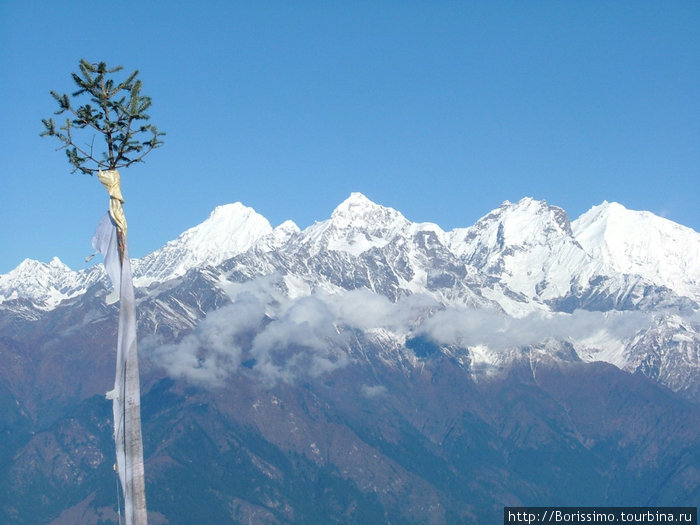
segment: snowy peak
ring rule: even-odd
[[[383,207],[372,201],[363,194],[359,192],[351,192],[350,196],[338,205],[332,214],[332,216],[354,215],[358,213],[362,214],[364,210],[378,209]]]
[[[549,205],[544,201],[540,201],[527,197],[514,204],[507,201],[486,218],[493,224],[498,224],[496,235],[497,244],[504,246],[510,246],[527,244],[531,245],[546,243],[554,238],[567,237],[571,236],[571,226],[566,212],[558,207]]]
[[[573,237],[570,223],[567,215],[561,208],[527,197],[516,203],[504,202],[500,207],[483,217],[472,227],[454,230],[448,234],[450,250],[463,260],[488,275],[497,279],[526,300],[547,301],[566,296],[570,291],[576,279],[583,287],[600,268],[584,251]]]
[[[86,272],[74,272],[55,256],[49,263],[26,259],[13,270],[6,274],[0,276],[0,303],[18,299],[28,299],[40,309],[51,309],[64,300],[83,293],[92,280]]]
[[[215,265],[227,259],[250,249],[257,241],[273,232],[272,226],[264,217],[250,208],[238,202],[216,207],[207,220],[196,226],[187,230],[176,239],[167,243],[163,248],[145,257],[136,264],[134,272],[136,285],[143,286],[154,281],[162,281],[180,276],[193,267],[205,265]]]
[[[632,211],[617,203],[604,201],[601,205],[595,206],[573,222],[572,227],[575,238],[591,256],[604,262],[619,272],[638,275],[658,285],[667,287],[696,301],[700,301],[700,234],[691,229],[646,211]]]
[[[7,276],[13,275],[17,278],[28,277],[32,277],[38,281],[50,279],[62,276],[63,274],[72,272],[70,268],[66,265],[57,257],[53,257],[49,263],[45,263],[30,259],[26,259],[19,264],[16,268],[7,274]]]
[[[25,259],[14,269],[7,274],[0,276],[0,283],[19,282],[24,283],[27,288],[47,288],[62,282],[74,272],[57,257],[54,257],[49,263],[45,263],[30,259]],[[15,296],[19,292],[15,289]]]
[[[259,239],[255,244],[255,249],[263,252],[267,252],[275,250],[285,245],[293,236],[298,234],[301,230],[292,220],[287,220],[278,226],[270,233]]]
[[[325,249],[358,255],[372,248],[385,246],[392,239],[409,229],[411,224],[401,213],[394,209],[376,204],[360,193],[353,193],[335,209],[328,220],[316,223],[302,233],[302,243],[306,245],[310,253],[313,254]]]
[[[551,246],[559,242],[574,243],[569,219],[565,211],[555,206],[550,206],[544,201],[540,201],[530,198],[525,198],[515,204],[505,201],[500,207],[483,217],[474,225],[468,228],[454,229],[449,235],[449,243],[453,253],[471,260],[479,266],[486,264],[484,257],[487,252],[491,255],[506,252],[520,251],[537,246]]]
[[[350,228],[358,228],[366,230],[384,230],[392,227],[405,227],[408,223],[407,219],[399,212],[389,207],[382,206],[373,202],[361,193],[354,192],[334,210],[331,216],[330,221],[334,226],[340,229]]]
[[[331,215],[331,218],[339,219],[342,217],[352,218],[365,216],[382,211],[382,210],[389,209],[375,203],[368,198],[363,194],[359,192],[352,192],[349,197],[338,205]]]
[[[219,206],[214,209],[207,220],[183,233],[177,240],[186,240],[188,246],[196,250],[210,253],[214,251],[231,251],[239,253],[248,249],[256,240],[272,231],[272,227],[265,217],[259,214],[255,210],[240,203],[240,202]],[[224,246],[218,247],[213,245],[222,241]]]
[[[281,224],[274,229],[272,233],[273,237],[281,243],[285,242],[294,235],[298,234],[301,230],[294,222],[290,220],[286,220]]]
[[[250,208],[238,202],[217,207],[205,222],[182,235],[189,235],[188,244],[199,252],[205,252],[209,254],[217,252],[240,253],[250,248],[259,238],[272,232],[272,228],[267,219]],[[222,242],[221,246],[215,245]]]

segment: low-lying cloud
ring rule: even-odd
[[[619,312],[602,312],[577,310],[570,314],[541,312],[533,313],[522,318],[515,318],[496,312],[485,310],[461,309],[447,309],[437,313],[422,324],[420,331],[438,343],[469,347],[483,344],[494,350],[502,350],[518,346],[532,345],[549,338],[565,340],[582,340],[604,331],[608,337],[621,341],[627,339],[650,323],[649,314],[637,311]]]
[[[219,384],[240,367],[243,353],[243,338],[245,334],[253,333],[262,327],[266,314],[266,305],[253,294],[247,291],[240,294],[234,303],[215,311],[209,313],[193,332],[185,336],[180,342],[156,347],[151,351],[151,358],[158,364],[164,367],[171,376],[183,377],[198,383]]]
[[[234,373],[255,374],[262,383],[293,382],[300,378],[313,378],[330,373],[350,363],[351,329],[367,331],[383,329],[404,337],[421,334],[439,344],[465,347],[485,346],[494,351],[535,344],[549,338],[577,341],[602,333],[607,338],[623,341],[650,324],[649,315],[641,312],[594,312],[578,310],[571,314],[534,313],[523,318],[512,318],[498,311],[442,307],[432,298],[419,294],[404,297],[393,303],[387,298],[364,289],[333,293],[319,292],[291,299],[286,296],[282,277],[268,276],[232,286],[228,291],[233,303],[208,314],[191,333],[176,343],[153,347],[150,351],[151,358],[172,376],[209,386],[218,386]],[[384,391],[377,387],[367,387],[364,394],[371,397]]]

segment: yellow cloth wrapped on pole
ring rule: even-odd
[[[127,229],[127,225],[125,215],[123,208],[124,199],[121,192],[120,179],[120,173],[116,170],[98,170],[98,179],[106,188],[110,196],[110,214],[122,236],[126,237]]]

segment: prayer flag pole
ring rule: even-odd
[[[138,70],[131,73],[125,80],[115,81],[111,76],[123,67],[108,68],[104,62],[94,63],[81,59],[78,72],[71,75],[79,89],[71,95],[50,92],[59,106],[57,115],[65,113],[69,115],[64,124],[58,127],[53,118],[41,119],[45,129],[40,135],[58,138],[74,171],[91,175],[95,173],[110,195],[109,213],[100,221],[92,245],[103,254],[105,267],[120,300],[118,325],[115,388],[106,394],[113,401],[114,433],[117,460],[116,466],[123,491],[126,525],[147,525],[147,516],[140,409],[140,390],[136,327],[135,300],[127,238],[127,229],[118,169],[139,162],[154,149],[162,145],[160,138],[163,134],[154,125],[145,123],[150,118],[145,112],[151,105],[151,98],[141,95],[141,81],[137,80]],[[106,151],[100,156],[93,149],[95,134],[104,137]],[[78,107],[73,106],[71,98],[88,98],[88,102]]]
[[[103,221],[104,226],[113,231],[107,238],[117,239],[115,243],[94,247],[104,253],[105,260],[117,258],[119,274],[118,279],[113,281],[115,288],[119,289],[120,302],[118,327],[116,368],[114,388],[107,396],[113,401],[114,431],[118,472],[124,495],[125,518],[128,525],[146,525],[147,518],[140,409],[140,387],[136,330],[135,301],[130,262],[128,251],[126,220],[122,205],[124,201],[120,187],[120,177],[117,170],[98,171],[99,181],[106,187],[110,197],[109,221]],[[108,253],[115,248],[117,253]]]

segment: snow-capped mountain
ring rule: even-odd
[[[316,223],[304,231],[298,243],[311,247],[308,252],[312,254],[326,250],[342,252],[357,256],[373,248],[380,249],[399,239],[409,239],[421,232],[435,232],[441,240],[445,233],[434,223],[413,223],[404,217],[399,211],[374,203],[361,193],[353,193],[335,209],[328,220]]]
[[[208,311],[202,304],[222,305],[233,284],[276,274],[287,298],[300,298],[314,293],[335,294],[364,289],[398,304],[406,297],[419,296],[432,300],[430,312],[419,315],[440,318],[435,309],[485,311],[509,320],[509,326],[482,319],[502,334],[537,326],[549,337],[571,342],[585,360],[603,359],[627,370],[636,370],[645,338],[617,337],[610,332],[569,335],[555,326],[562,312],[570,315],[579,310],[592,311],[691,312],[697,309],[698,233],[646,212],[633,212],[605,202],[571,224],[565,210],[527,197],[516,203],[506,202],[471,226],[446,232],[434,223],[413,223],[398,211],[372,202],[360,193],[353,193],[332,212],[331,217],[302,230],[289,220],[274,229],[264,217],[240,203],[217,207],[206,220],[142,259],[134,261],[135,284],[143,289],[141,301],[152,301],[143,320],[155,330],[170,323],[174,332],[192,329]],[[66,299],[78,297],[104,276],[100,265],[76,273],[55,259],[49,265],[29,260],[0,278],[0,303],[3,308],[50,310]],[[443,322],[457,325],[450,337],[434,327],[423,329],[448,346],[466,345],[472,364],[501,363],[504,337],[478,341],[458,325],[471,322],[458,315]],[[673,370],[675,361],[666,360],[657,376],[676,389],[693,391],[692,375]],[[403,345],[410,332],[384,333],[384,337],[395,338],[394,345]],[[509,344],[525,346],[542,342],[520,338]],[[673,324],[694,333],[699,327],[695,323]],[[183,288],[185,281],[189,289],[183,297],[170,290]],[[190,304],[204,289],[206,298]],[[697,340],[691,337],[691,347],[697,348]],[[689,252],[682,258],[683,247]]]
[[[669,286],[667,291],[663,289],[671,280],[660,275],[645,275],[617,268],[594,250],[589,250],[580,243],[564,210],[530,198],[525,198],[515,204],[506,202],[468,228],[455,230],[449,234],[449,247],[463,260],[494,279],[499,286],[506,285],[508,297],[517,297],[520,303],[512,306],[509,311],[513,315],[530,312],[533,305],[542,305],[547,309],[571,311],[578,308],[598,310],[650,308],[679,305],[679,296],[685,296],[686,288]]]
[[[285,225],[281,231],[275,233],[269,222],[260,214],[238,202],[233,204],[218,206],[204,222],[184,232],[176,239],[167,243],[164,247],[137,261],[133,266],[136,286],[146,286],[155,281],[161,282],[184,275],[187,270],[199,266],[216,265],[229,258],[246,251],[266,236],[278,238],[281,232],[289,231],[291,225]]]
[[[573,235],[583,248],[594,258],[608,265],[617,272],[638,275],[659,286],[665,286],[682,296],[688,297],[699,303],[700,299],[700,236],[693,230],[646,211],[632,211],[617,203],[605,203],[593,207],[572,223]]]
[[[506,202],[471,226],[446,232],[434,223],[412,223],[396,210],[373,203],[360,193],[354,193],[336,208],[328,220],[318,222],[302,231],[290,220],[273,229],[264,217],[240,203],[218,206],[203,223],[188,230],[162,248],[133,262],[136,285],[143,286],[180,277],[194,267],[215,266],[247,251],[311,257],[331,253],[352,260],[380,252],[390,245],[394,246],[393,277],[398,287],[408,292],[423,292],[430,287],[428,275],[444,265],[430,259],[438,253],[452,265],[465,266],[458,272],[463,277],[469,276],[470,285],[482,286],[484,295],[500,303],[511,304],[507,311],[526,313],[535,308],[558,309],[562,300],[604,285],[617,294],[615,307],[625,306],[620,298],[634,298],[626,307],[651,306],[643,292],[651,286],[665,287],[677,296],[696,300],[700,292],[700,235],[692,230],[646,212],[633,212],[615,203],[594,207],[571,224],[565,210],[530,198],[514,203]],[[48,264],[27,260],[7,274],[0,276],[0,303],[21,297],[51,309],[61,300],[83,293],[87,286],[102,276],[98,268],[75,272],[55,259]],[[643,290],[635,298],[634,290]]]
[[[51,310],[63,301],[84,293],[88,286],[100,278],[103,270],[91,271],[73,271],[55,256],[49,263],[26,259],[10,272],[0,276],[0,304],[12,301],[21,301],[26,300],[36,308],[42,310]]]
[[[587,254],[573,237],[568,217],[563,209],[529,198],[525,198],[515,204],[506,201],[497,209],[482,218],[472,227],[454,230],[450,235],[450,249],[462,259],[485,274],[494,278],[527,305],[533,302],[545,304],[569,295],[573,288],[585,286],[593,276],[600,274],[605,266]]]
[[[456,302],[464,306],[499,307],[480,296],[478,289],[480,281],[475,271],[458,260],[445,246],[445,232],[433,223],[414,223],[405,218],[399,211],[374,203],[359,193],[353,193],[333,211],[329,219],[316,223],[295,236],[268,259],[275,271],[302,278],[310,289],[320,287],[328,290],[366,288],[394,300],[406,295],[421,293],[432,296],[442,302]],[[256,264],[246,263],[249,267]]]
[[[298,232],[298,227],[290,220],[275,228],[261,215],[240,202],[216,207],[204,222],[187,230],[163,247],[140,259],[131,259],[136,287],[146,287],[155,282],[164,282],[184,275],[189,269],[206,266],[214,266],[229,258],[247,251],[254,245],[262,249],[273,250],[286,242],[290,236]],[[88,287],[105,276],[102,265],[97,265],[84,270],[74,271],[55,257],[49,264],[27,259],[9,273],[0,276],[0,305],[15,300],[25,301],[43,310],[54,309],[61,301],[84,294]]]
[[[323,250],[340,251],[356,256],[372,248],[380,248],[384,246],[398,235],[403,235],[410,226],[410,222],[399,212],[393,209],[375,204],[360,193],[352,193],[349,198],[340,204],[333,212],[329,220],[318,222],[307,229],[300,240],[300,244],[307,246],[309,255],[313,255]]]

